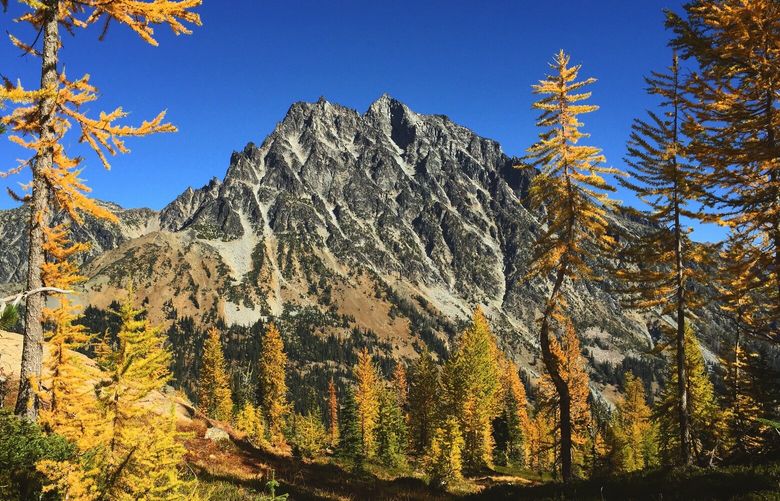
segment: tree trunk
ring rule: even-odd
[[[41,377],[43,352],[43,337],[42,314],[45,301],[45,294],[31,294],[26,298],[25,324],[19,390],[15,410],[18,415],[33,421],[37,419],[38,407],[38,383]],[[43,286],[42,269],[45,258],[43,250],[44,231],[48,223],[48,187],[42,174],[52,168],[53,158],[53,148],[48,147],[39,152],[32,165],[33,180],[30,207],[30,225],[27,282],[27,290],[32,290]],[[43,48],[42,55],[41,88],[54,88],[58,85],[57,66],[57,54],[59,47],[58,22],[58,0],[46,1],[47,6],[43,29]],[[54,120],[56,96],[51,95],[43,98],[40,103],[40,139],[44,142],[51,142],[55,140]]]
[[[540,332],[540,342],[543,361],[556,389],[559,399],[560,424],[561,438],[560,445],[561,471],[564,482],[572,480],[572,440],[571,417],[571,398],[567,382],[562,377],[557,363],[550,349],[550,319],[557,303],[558,297],[566,272],[567,265],[564,263],[559,270],[549,299],[543,317]]]

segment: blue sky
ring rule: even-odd
[[[133,153],[114,158],[112,171],[105,172],[94,155],[85,154],[84,174],[96,197],[117,202],[124,206],[161,208],[189,186],[200,187],[214,176],[223,177],[231,153],[251,141],[260,143],[296,100],[315,101],[320,96],[363,112],[380,94],[389,93],[419,112],[444,114],[484,136],[498,140],[507,154],[520,155],[536,138],[530,86],[546,74],[552,55],[563,47],[583,69],[581,76],[596,76],[592,101],[602,109],[585,117],[590,143],[603,148],[610,164],[621,168],[631,120],[655,104],[644,92],[644,74],[670,65],[662,8],[680,9],[681,1],[570,0],[548,1],[469,1],[455,0],[372,2],[363,0],[262,2],[256,0],[206,1],[199,11],[205,25],[189,36],[174,37],[165,26],[157,29],[160,47],[149,47],[123,26],[113,25],[105,42],[97,41],[97,30],[79,31],[75,37],[65,36],[61,58],[70,77],[88,73],[101,91],[101,99],[88,108],[95,113],[122,105],[135,123],[165,109],[180,132],[127,141]],[[30,88],[38,82],[38,60],[21,56],[7,43],[0,43],[0,73]],[[35,35],[10,20],[19,8],[13,7],[0,16],[0,31],[9,31],[29,42]],[[0,139],[0,160],[9,167],[23,152]],[[713,239],[720,233],[715,229],[700,226],[694,235],[697,240]],[[631,205],[636,201],[622,190],[617,197]],[[9,198],[0,196],[1,209],[15,205]],[[79,152],[76,133],[69,134],[69,144]],[[24,176],[1,181],[4,187],[24,180]]]

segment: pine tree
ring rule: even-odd
[[[421,455],[427,451],[436,426],[437,405],[440,385],[439,378],[439,369],[429,350],[424,349],[417,360],[412,364],[409,388],[409,429],[411,448],[416,454]]]
[[[492,421],[500,412],[500,371],[498,363],[498,350],[486,319],[481,309],[477,308],[474,312],[471,326],[462,333],[450,358],[446,363],[442,379],[445,407],[447,414],[458,418],[465,443],[463,456],[464,464],[467,468],[475,470],[492,464],[493,452]]]
[[[281,335],[275,325],[270,323],[262,339],[259,366],[259,402],[266,422],[268,426],[271,444],[275,447],[286,448],[286,441],[284,436],[285,420],[290,411],[290,407],[287,398],[286,369],[287,360]]]
[[[540,343],[543,361],[558,394],[561,437],[561,462],[563,478],[567,481],[572,477],[572,442],[571,397],[561,370],[551,352],[551,324],[563,311],[562,289],[566,281],[593,277],[592,271],[583,258],[594,253],[608,254],[616,242],[607,232],[606,211],[615,206],[605,193],[614,190],[602,176],[619,173],[614,169],[603,166],[605,159],[598,148],[578,144],[587,134],[580,131],[579,115],[595,111],[597,106],[579,103],[590,97],[590,93],[576,93],[596,80],[592,78],[577,82],[580,66],[569,67],[569,57],[560,50],[552,65],[554,73],[533,87],[534,93],[544,95],[533,107],[542,111],[536,125],[542,129],[539,135],[539,141],[529,148],[527,158],[531,167],[538,167],[541,171],[532,180],[529,195],[530,207],[534,210],[547,209],[541,213],[541,229],[534,247],[533,261],[527,278],[554,276],[554,281],[543,311],[540,330]]]
[[[328,385],[328,404],[329,426],[329,437],[331,445],[335,446],[339,441],[339,423],[338,402],[335,384],[332,376]]]
[[[655,424],[651,420],[651,411],[645,399],[644,386],[641,380],[635,377],[630,372],[625,374],[624,395],[623,400],[617,404],[610,425],[610,454],[614,470],[623,473],[640,470],[657,465],[657,432]]]
[[[431,444],[424,459],[424,467],[432,484],[445,486],[462,479],[462,456],[465,443],[460,430],[460,424],[455,417],[450,416],[444,420],[441,426],[436,428],[431,439]]]
[[[340,437],[338,449],[341,455],[354,461],[359,468],[365,459],[363,453],[363,444],[357,405],[355,397],[355,391],[352,387],[348,388],[344,397],[341,413]]]
[[[386,467],[397,468],[403,466],[406,462],[405,450],[408,439],[407,435],[406,420],[400,404],[400,398],[397,389],[381,389],[379,396],[379,412],[376,432],[377,438],[378,458]]]
[[[229,376],[225,368],[225,361],[221,344],[220,332],[215,328],[210,328],[202,357],[202,362],[198,384],[198,404],[202,412],[209,416],[222,421],[229,421],[233,411],[233,404]]]
[[[699,263],[703,262],[702,246],[696,246],[687,236],[691,229],[685,226],[685,218],[702,218],[700,213],[689,208],[691,201],[700,198],[700,175],[686,162],[687,146],[681,128],[686,118],[687,108],[680,79],[678,61],[676,55],[668,74],[654,73],[647,79],[648,93],[661,97],[660,114],[648,111],[648,120],[634,120],[628,146],[629,156],[626,161],[630,167],[630,180],[622,178],[619,183],[633,191],[651,209],[647,217],[655,229],[624,249],[623,255],[632,266],[622,263],[616,275],[628,284],[626,288],[628,304],[642,309],[659,308],[661,314],[668,315],[675,320],[675,341],[678,390],[678,413],[682,463],[690,462],[690,435],[687,411],[689,396],[686,391],[684,327],[691,310],[699,306],[701,301],[692,285],[692,281],[705,282]]]
[[[706,368],[700,347],[690,326],[686,325],[685,338],[686,372],[689,376],[687,380],[687,391],[690,396],[688,400],[688,413],[690,417],[691,447],[695,457],[702,463],[705,459],[705,455],[714,456],[725,434],[723,416],[716,402],[712,384],[708,377]],[[677,370],[670,366],[663,391],[654,412],[656,420],[659,424],[659,444],[661,458],[667,463],[676,463],[680,461],[680,444],[679,421],[676,417],[677,400]]]
[[[125,24],[149,44],[156,45],[153,33],[153,25],[166,24],[177,34],[190,33],[184,23],[200,25],[200,17],[191,10],[200,5],[201,0],[142,0],[130,2],[106,2],[102,0],[19,0],[28,11],[18,19],[29,24],[40,36],[42,47],[40,51],[11,35],[11,42],[25,54],[39,57],[41,61],[40,89],[28,91],[6,79],[0,89],[0,101],[19,104],[0,119],[0,125],[9,132],[8,137],[11,142],[32,151],[33,156],[10,171],[15,174],[29,167],[32,175],[30,195],[23,198],[30,206],[30,218],[27,290],[33,290],[45,285],[43,277],[45,231],[50,227],[50,217],[55,210],[65,211],[76,224],[82,221],[82,212],[115,221],[115,216],[86,195],[89,190],[79,177],[81,157],[71,157],[65,152],[64,137],[73,124],[79,128],[81,140],[91,147],[104,165],[108,168],[107,154],[128,153],[122,138],[177,130],[171,125],[163,122],[165,112],[137,127],[122,126],[116,123],[127,115],[121,108],[92,119],[83,112],[84,105],[97,100],[97,89],[89,83],[89,75],[75,80],[68,79],[61,67],[58,51],[61,46],[60,26],[72,33],[81,28],[87,28],[98,22]],[[25,312],[25,327],[20,386],[16,407],[16,413],[33,420],[37,418],[38,404],[34,382],[40,380],[42,363],[44,297],[40,293],[27,296]]]
[[[360,442],[360,456],[365,459],[372,459],[376,452],[376,431],[379,415],[379,401],[381,389],[381,379],[378,371],[366,347],[358,355],[358,361],[353,370],[355,381],[355,389],[354,396],[356,407],[357,428],[359,432]]]
[[[755,244],[760,256],[760,268],[766,276],[762,301],[771,315],[763,324],[769,326],[780,317],[780,178],[780,93],[777,88],[780,77],[780,6],[776,0],[696,0],[684,4],[684,17],[667,11],[667,25],[674,33],[671,44],[683,58],[695,61],[696,67],[687,84],[694,109],[694,119],[686,122],[686,131],[694,139],[689,151],[707,174],[704,178],[709,197],[706,201],[711,209],[742,238]],[[775,338],[775,328],[764,332],[765,337]]]

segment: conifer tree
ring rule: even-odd
[[[447,414],[458,418],[465,443],[463,455],[464,466],[475,470],[492,464],[493,450],[492,421],[500,412],[500,381],[501,375],[498,363],[498,350],[486,319],[480,307],[474,310],[471,326],[462,333],[451,357],[446,363],[442,379],[445,407]]]
[[[431,444],[424,458],[424,466],[432,484],[445,486],[451,483],[462,479],[462,471],[463,467],[462,456],[465,443],[461,433],[461,425],[455,417],[451,416],[445,419],[442,424],[435,429],[431,440]]]
[[[358,361],[353,370],[355,381],[355,389],[354,396],[356,408],[356,416],[360,442],[360,456],[365,459],[372,459],[376,452],[376,429],[378,422],[380,406],[381,380],[378,370],[366,347],[358,353]]]
[[[340,454],[355,461],[359,467],[366,458],[363,456],[363,443],[354,388],[348,387],[345,393],[341,410],[341,418],[339,448]]]
[[[328,385],[328,404],[329,426],[329,437],[331,445],[335,446],[339,440],[339,423],[338,402],[335,384],[332,376]]]
[[[259,400],[265,421],[268,426],[271,445],[283,448],[287,445],[284,436],[285,420],[290,411],[290,407],[287,398],[286,369],[287,359],[281,334],[272,322],[267,328],[262,339],[258,378],[259,382]]]
[[[596,253],[608,254],[614,245],[614,238],[607,233],[606,211],[615,206],[605,193],[614,190],[602,176],[619,173],[614,169],[603,166],[605,159],[599,148],[578,144],[587,135],[581,131],[578,116],[596,110],[597,106],[580,103],[591,96],[579,90],[595,81],[591,78],[577,82],[580,66],[569,66],[569,57],[561,50],[556,56],[552,65],[553,73],[533,87],[534,93],[544,95],[533,107],[542,111],[536,125],[541,128],[539,141],[529,148],[527,158],[531,167],[537,167],[541,170],[532,180],[529,195],[530,207],[535,210],[546,209],[541,215],[541,229],[534,247],[533,261],[527,277],[553,277],[552,287],[542,313],[540,332],[542,359],[558,394],[561,437],[561,464],[563,477],[567,482],[572,476],[572,448],[571,397],[560,367],[551,351],[551,325],[564,309],[563,287],[568,281],[593,277],[592,271],[585,262],[584,257]]]
[[[440,384],[439,377],[439,368],[427,347],[412,365],[409,387],[409,428],[411,447],[416,454],[421,455],[426,452],[432,438],[436,425],[437,404],[439,395]]]
[[[553,471],[557,462],[557,451],[555,435],[556,421],[555,411],[553,407],[543,405],[542,397],[540,395],[538,408],[531,421],[528,443],[529,451],[529,459],[528,468],[541,474],[542,473]],[[555,390],[550,387],[550,393]]]
[[[247,439],[256,446],[263,447],[267,446],[265,427],[262,412],[250,401],[246,399],[240,408],[234,419],[234,427],[245,434]]]
[[[82,213],[112,220],[116,217],[85,194],[89,191],[79,177],[81,158],[68,156],[64,148],[66,132],[75,124],[80,130],[80,140],[91,147],[104,165],[108,167],[107,155],[129,152],[122,138],[176,131],[175,127],[164,122],[164,112],[137,127],[123,126],[116,123],[128,115],[120,108],[92,119],[83,110],[84,106],[97,99],[97,89],[90,84],[88,75],[71,81],[62,69],[58,52],[61,46],[60,26],[71,33],[104,21],[104,36],[110,22],[126,25],[148,43],[157,45],[153,31],[154,25],[167,24],[177,35],[190,33],[185,23],[200,25],[200,17],[191,10],[200,5],[201,0],[142,0],[130,2],[106,2],[102,0],[19,0],[27,11],[18,20],[28,24],[39,34],[41,49],[28,45],[16,37],[10,36],[11,42],[25,54],[39,57],[41,61],[40,88],[28,91],[6,79],[0,89],[0,101],[19,104],[0,119],[0,125],[9,132],[8,140],[32,151],[32,156],[7,173],[17,173],[29,167],[32,175],[31,194],[18,198],[30,203],[30,216],[27,290],[33,290],[45,285],[42,274],[45,257],[43,249],[46,229],[50,227],[50,217],[54,211],[65,211],[74,222],[80,223]],[[41,378],[44,298],[40,293],[27,296],[25,312],[25,326],[20,385],[16,408],[17,414],[35,420],[38,412],[37,392],[32,383]]]
[[[551,338],[550,351],[566,385],[570,401],[570,421],[572,429],[571,440],[572,449],[571,454],[573,470],[583,473],[585,456],[588,451],[588,442],[593,424],[588,398],[590,393],[588,376],[582,360],[579,339],[572,324],[567,319],[563,319],[565,332],[560,342],[555,336]],[[541,378],[537,392],[542,413],[547,415],[548,419],[553,416],[552,422],[560,424],[560,397],[550,376],[545,372]],[[553,433],[556,455],[560,460],[561,473],[563,477],[563,443],[561,426],[556,426]]]
[[[379,396],[379,412],[377,426],[377,446],[379,459],[386,467],[397,468],[406,464],[406,445],[408,439],[406,421],[401,405],[398,390],[394,389],[381,389]]]
[[[319,411],[314,412],[309,412],[305,415],[294,413],[291,418],[289,435],[293,453],[297,456],[308,459],[313,459],[322,455],[327,445],[328,439],[328,434],[322,421]]]
[[[780,7],[776,0],[695,0],[685,4],[683,16],[667,11],[667,25],[675,34],[670,44],[685,58],[696,62],[696,67],[687,84],[694,110],[694,119],[686,122],[686,129],[693,140],[689,151],[707,173],[704,179],[710,208],[741,237],[753,243],[759,251],[761,269],[765,274],[765,286],[762,300],[772,318],[763,324],[769,326],[780,317],[780,152]],[[765,337],[775,338],[775,328],[764,332]]]
[[[700,346],[690,326],[686,325],[685,336],[686,372],[689,376],[687,380],[687,391],[690,396],[688,400],[688,410],[692,453],[702,462],[707,454],[711,456],[716,453],[725,435],[723,415],[716,402],[712,383],[709,379]],[[659,424],[659,443],[660,455],[664,462],[673,464],[681,461],[680,444],[679,421],[676,417],[677,399],[677,370],[670,366],[663,391],[654,411],[656,420]]]
[[[644,469],[657,465],[657,432],[655,424],[651,420],[651,411],[646,402],[643,383],[631,373],[627,373],[625,379],[623,400],[617,404],[610,425],[610,444],[612,465],[615,471],[625,473]]]
[[[701,218],[699,212],[689,208],[690,203],[700,197],[700,177],[686,161],[687,144],[681,131],[687,109],[676,55],[668,74],[654,72],[647,80],[648,93],[660,97],[660,114],[649,111],[647,120],[635,119],[628,145],[629,179],[621,178],[620,183],[633,191],[651,209],[647,217],[655,229],[624,249],[623,257],[635,266],[629,267],[622,264],[616,275],[628,284],[626,288],[628,305],[644,309],[659,308],[661,314],[668,315],[675,320],[674,344],[677,355],[675,362],[678,372],[678,399],[677,414],[679,422],[682,463],[688,463],[690,459],[690,435],[686,386],[684,333],[686,320],[701,302],[691,282],[705,280],[698,264],[703,261],[702,246],[695,246],[687,236],[691,229],[685,226],[685,218]]]
[[[408,400],[409,388],[407,378],[406,367],[402,362],[398,362],[395,367],[393,373],[393,387],[398,396],[398,402],[401,408],[404,412],[405,415],[408,404]]]
[[[232,415],[233,407],[229,376],[225,368],[225,361],[221,343],[221,337],[219,331],[215,328],[211,328],[208,332],[208,336],[204,348],[198,386],[198,405],[205,414],[219,420],[228,421]]]
[[[507,430],[507,439],[503,453],[507,464],[517,466],[524,466],[528,465],[529,451],[530,421],[528,411],[528,403],[525,388],[520,378],[517,366],[512,362],[505,359],[502,364],[503,407],[502,412]]]

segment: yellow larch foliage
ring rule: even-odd
[[[487,320],[480,307],[474,310],[471,326],[464,331],[458,339],[452,355],[445,365],[442,378],[443,394],[446,412],[458,420],[465,443],[463,458],[465,467],[475,470],[492,464],[494,443],[492,432],[492,422],[501,412],[501,371],[499,365],[499,351]]]
[[[208,336],[204,348],[198,385],[198,404],[202,412],[213,418],[224,421],[229,421],[233,411],[233,405],[229,375],[225,367],[225,361],[221,343],[221,334],[215,327],[208,330]]]
[[[644,389],[642,381],[628,372],[625,377],[624,394],[622,401],[618,402],[609,427],[610,439],[610,454],[613,467],[617,472],[626,473],[656,466],[658,462],[657,439],[657,429],[651,418],[651,410],[646,401]]]
[[[266,422],[268,426],[271,444],[275,447],[283,448],[287,445],[284,435],[285,423],[290,410],[287,398],[286,369],[287,359],[281,334],[272,322],[267,328],[262,339],[259,367],[259,402]]]
[[[675,33],[671,44],[683,57],[696,63],[687,82],[694,111],[693,119],[685,123],[688,134],[695,138],[690,149],[692,157],[699,162],[701,170],[706,172],[705,185],[710,196],[706,201],[723,222],[759,249],[761,267],[766,276],[762,302],[768,309],[775,323],[780,315],[780,206],[780,95],[778,88],[780,76],[780,4],[775,0],[697,0],[685,4],[683,14],[669,12],[666,25]]]
[[[98,90],[90,84],[88,75],[71,81],[65,74],[58,53],[62,45],[60,29],[64,28],[73,34],[77,28],[86,28],[98,22],[103,23],[103,36],[111,22],[127,25],[147,42],[154,44],[153,25],[166,24],[177,34],[189,32],[184,23],[200,25],[200,17],[191,10],[200,5],[201,0],[118,0],[106,2],[101,0],[59,0],[55,2],[35,0],[19,0],[25,12],[17,21],[29,24],[39,35],[41,46],[40,51],[11,35],[10,40],[22,53],[40,58],[40,85],[38,89],[25,90],[20,83],[14,84],[4,78],[0,96],[0,105],[11,104],[9,112],[0,117],[0,126],[11,142],[29,150],[30,157],[2,174],[9,175],[30,168],[33,180],[25,187],[32,191],[29,195],[14,197],[30,203],[29,245],[30,249],[26,288],[33,291],[43,285],[42,267],[46,260],[43,252],[44,230],[50,227],[50,216],[56,211],[64,211],[75,223],[80,223],[84,213],[114,221],[116,216],[88,196],[89,189],[79,177],[82,159],[67,154],[65,147],[67,133],[74,127],[80,131],[79,141],[88,144],[107,168],[107,155],[129,152],[123,141],[124,137],[142,136],[159,132],[174,132],[176,127],[164,122],[164,112],[137,127],[123,126],[116,123],[127,115],[121,108],[91,118],[84,109],[97,99]],[[20,383],[16,411],[31,420],[37,417],[38,401],[32,382],[41,377],[44,297],[38,293],[26,298],[24,341]]]
[[[267,445],[265,430],[265,425],[262,413],[251,401],[245,401],[236,415],[234,419],[234,424],[235,428],[245,434],[248,440],[257,446],[262,447]]]
[[[528,412],[528,403],[525,388],[520,378],[516,364],[508,359],[503,359],[502,364],[503,410],[508,430],[507,450],[505,451],[509,464],[528,465],[529,455],[529,441],[531,433],[531,423]]]
[[[597,110],[598,106],[582,104],[591,94],[581,90],[594,82],[593,78],[578,81],[579,66],[569,66],[570,57],[560,50],[551,65],[554,72],[533,87],[533,92],[544,96],[532,105],[541,112],[536,123],[541,130],[538,141],[528,149],[524,168],[538,168],[540,172],[533,177],[529,191],[529,207],[540,212],[540,229],[535,243],[532,262],[526,278],[554,276],[554,281],[542,314],[539,338],[543,362],[559,396],[561,427],[561,467],[564,481],[572,478],[572,423],[568,413],[571,399],[564,376],[551,351],[551,323],[564,313],[563,286],[567,281],[594,278],[595,274],[585,262],[585,258],[594,254],[608,254],[614,249],[615,239],[608,232],[606,212],[616,207],[606,194],[615,190],[603,176],[621,174],[618,170],[603,165],[606,161],[599,148],[580,144],[588,135],[579,129],[583,126],[578,116]]]
[[[378,370],[365,346],[358,354],[358,360],[353,370],[356,385],[355,394],[357,426],[360,437],[361,457],[369,459],[375,456],[377,443],[376,431],[379,415],[379,399],[382,388],[382,380]]]
[[[465,443],[460,430],[460,424],[455,417],[449,416],[442,424],[434,430],[430,445],[423,460],[423,465],[430,478],[432,484],[445,486],[455,481],[462,480],[463,476],[462,472],[463,466],[462,456]]]

